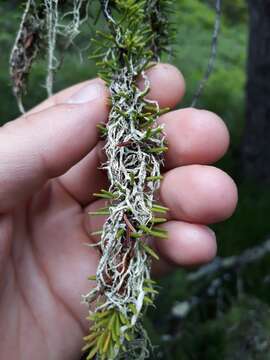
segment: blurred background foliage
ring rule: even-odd
[[[197,360],[270,359],[270,286],[268,272],[270,258],[266,257],[261,262],[244,269],[237,269],[221,274],[213,285],[210,280],[192,283],[187,280],[187,275],[190,271],[180,270],[160,280],[161,294],[157,301],[158,311],[152,310],[146,320],[146,324],[154,344],[158,346],[152,359],[185,360]],[[220,257],[236,255],[247,248],[259,244],[266,239],[270,232],[270,227],[268,218],[270,205],[270,188],[242,179],[239,169],[239,155],[243,131],[245,124],[245,100],[246,66],[248,31],[248,12],[245,0],[223,0],[222,29],[219,40],[218,55],[214,71],[200,100],[198,106],[215,112],[223,118],[231,132],[231,147],[226,157],[217,164],[232,176],[238,184],[240,200],[238,208],[234,216],[226,222],[213,226],[217,235]],[[214,1],[190,0],[176,0],[176,9],[173,14],[173,19],[177,32],[173,58],[164,59],[173,63],[184,73],[188,90],[180,107],[189,106],[195,91],[207,65],[215,16]],[[22,10],[20,1],[1,1],[0,6],[0,92],[1,96],[0,119],[2,124],[19,115],[11,90],[8,72],[8,59]],[[56,77],[55,89],[58,90],[75,83],[95,76],[96,70],[95,65],[86,58],[91,52],[91,48],[83,51],[84,63],[80,59],[78,48],[85,48],[94,33],[93,22],[89,21],[84,27],[75,49],[67,54],[64,64]],[[44,87],[45,61],[41,60],[34,67],[26,100],[27,109],[39,102],[46,96]],[[187,313],[185,308],[187,299],[203,299]]]

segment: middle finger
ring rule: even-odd
[[[210,224],[225,220],[232,215],[236,207],[237,201],[237,188],[233,180],[224,172],[216,167],[203,165],[189,165],[176,168],[167,172],[164,177],[159,190],[161,202],[170,209],[169,214],[170,219],[192,222],[202,224]]]

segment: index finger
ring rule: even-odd
[[[156,100],[161,107],[167,107],[174,108],[184,95],[185,89],[185,82],[182,74],[177,68],[169,64],[160,63],[147,70],[146,73],[152,86],[148,95],[149,99]],[[105,88],[105,84],[100,78],[94,78],[96,79],[89,80],[76,84],[61,91],[50,97],[26,113],[29,114],[38,112],[55,105],[61,104],[82,88],[86,86],[90,83],[101,83]],[[138,84],[140,88],[144,88],[144,83],[143,79],[139,79]]]

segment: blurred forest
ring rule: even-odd
[[[215,112],[223,118],[231,132],[231,146],[229,152],[218,165],[232,176],[239,186],[239,205],[234,216],[224,223],[213,226],[217,236],[219,248],[218,259],[211,265],[202,269],[180,270],[160,280],[161,293],[157,301],[158,311],[150,311],[146,324],[153,342],[157,347],[153,359],[180,360],[249,360],[253,359],[264,360],[270,359],[270,275],[269,271],[270,257],[264,254],[269,251],[269,244],[265,242],[270,234],[269,210],[270,206],[270,190],[268,185],[242,176],[241,153],[246,114],[245,103],[246,69],[249,25],[248,10],[245,0],[223,0],[222,27],[219,39],[218,54],[214,70],[199,101],[198,106]],[[174,63],[185,75],[187,86],[187,92],[181,107],[189,106],[198,85],[205,71],[209,57],[211,40],[215,18],[214,1],[190,0],[176,0],[176,10],[173,15],[177,33],[173,57],[165,60]],[[8,58],[15,36],[22,10],[20,1],[0,1],[0,92],[1,96],[0,117],[1,124],[19,115],[16,104],[12,94],[8,72]],[[80,59],[79,52],[76,48],[67,55],[64,63],[56,78],[56,90],[95,76],[95,65],[86,58],[91,52],[91,48],[84,51],[84,63]],[[46,96],[44,86],[45,62],[40,61],[35,67],[30,79],[30,86],[26,103],[28,108],[39,102]],[[94,33],[94,23],[90,20],[84,27],[77,44],[79,48],[85,47]],[[264,242],[264,247],[258,247]]]

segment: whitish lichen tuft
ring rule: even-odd
[[[24,114],[23,96],[26,92],[27,86],[27,80],[32,68],[33,63],[41,53],[47,53],[47,74],[45,84],[48,96],[52,96],[55,71],[59,69],[63,59],[64,53],[74,42],[74,40],[80,32],[81,25],[88,19],[88,8],[91,0],[27,0],[19,29],[10,57],[10,71],[13,88],[13,92],[17,100],[20,111]],[[64,46],[59,53],[59,46],[57,47],[57,42],[58,38],[64,39]]]
[[[82,298],[90,305],[93,301],[97,301],[95,310],[90,312],[89,319],[92,323],[89,336],[85,337],[86,343],[84,350],[88,351],[88,359],[121,359],[122,357],[130,359],[146,359],[149,355],[149,341],[146,333],[142,326],[142,316],[148,306],[152,305],[156,293],[155,285],[150,276],[150,268],[151,258],[159,258],[147,241],[152,237],[166,238],[166,232],[156,225],[167,220],[156,216],[160,213],[166,213],[167,209],[154,202],[154,196],[162,178],[160,168],[163,161],[163,154],[167,149],[162,126],[156,125],[157,118],[165,111],[160,109],[157,102],[145,99],[151,87],[145,71],[154,61],[158,61],[161,51],[167,48],[169,31],[166,9],[171,3],[166,0],[108,0],[102,2],[102,9],[108,25],[108,32],[99,32],[96,40],[97,48],[93,56],[99,59],[100,76],[105,80],[109,87],[111,96],[111,108],[108,124],[102,127],[102,134],[106,136],[105,151],[108,159],[103,168],[107,171],[110,184],[109,189],[101,191],[97,196],[106,199],[107,206],[90,215],[109,215],[101,231],[101,238],[97,245],[101,256],[96,275],[96,287]],[[136,82],[140,75],[144,83],[140,90]]]

